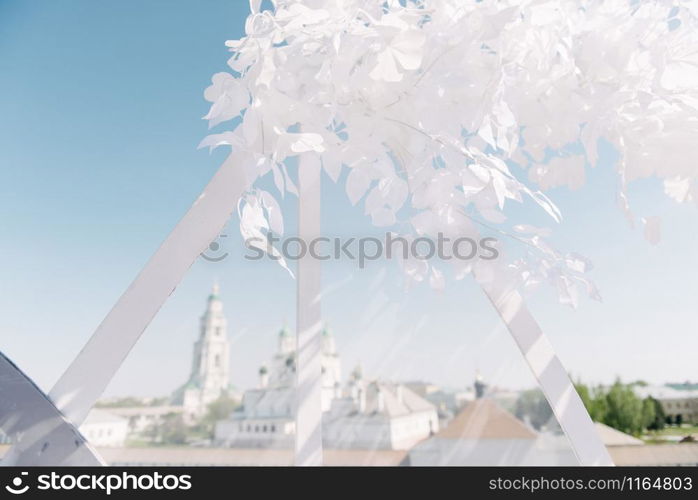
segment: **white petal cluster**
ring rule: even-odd
[[[228,62],[232,72],[216,74],[204,96],[213,104],[206,117],[212,126],[230,120],[231,129],[205,138],[202,146],[228,145],[245,158],[251,182],[271,171],[279,192],[296,192],[284,160],[305,152],[320,154],[325,172],[335,181],[342,178],[351,204],[362,203],[375,226],[402,224],[401,232],[418,235],[478,236],[482,222],[509,233],[513,224],[526,228],[526,221],[510,221],[504,207],[514,201],[536,203],[559,223],[560,213],[543,191],[563,186],[575,189],[585,184],[585,164],[596,165],[600,138],[612,143],[621,156],[617,164],[621,203],[632,219],[624,188],[630,180],[652,176],[662,180],[666,194],[679,202],[698,200],[698,1],[645,0],[271,0],[252,0],[243,38],[226,42],[233,55]],[[540,234],[518,235],[536,255],[515,265],[523,282],[544,278],[558,287],[565,302],[576,303],[576,284],[596,295],[592,285],[582,279],[578,260],[559,254],[545,245]],[[423,274],[441,287],[444,276],[427,267]]]

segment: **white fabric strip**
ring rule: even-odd
[[[43,392],[15,365],[0,352],[0,427],[13,441],[19,443],[8,452],[1,462],[2,466],[66,466],[79,465],[92,466],[103,465],[103,461],[74,426],[68,422]]]
[[[323,464],[322,444],[321,357],[322,340],[321,335],[321,262],[308,254],[299,260],[297,271],[297,356],[295,464],[301,466],[318,466]],[[316,154],[306,153],[299,156],[299,194],[298,211],[299,215],[298,236],[307,246],[315,238],[320,237],[320,185],[321,181],[320,160]]]
[[[514,289],[502,286],[481,283],[483,290],[505,323],[533,372],[561,427],[565,433],[581,465],[594,465],[609,466],[614,465],[606,448],[597,433],[592,421],[561,362],[556,355],[551,344],[525,305],[522,296]]]

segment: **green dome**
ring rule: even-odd
[[[219,298],[219,287],[218,283],[214,283],[212,290],[208,298],[209,301],[216,300],[220,299]]]

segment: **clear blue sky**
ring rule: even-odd
[[[138,271],[195,198],[222,160],[221,154],[195,149],[208,130],[202,118],[208,106],[201,96],[213,73],[226,70],[224,41],[241,35],[248,3],[238,0],[176,1],[40,1],[0,0],[0,348],[48,390]],[[698,212],[695,206],[679,206],[662,197],[659,185],[648,181],[632,187],[632,201],[638,214],[663,216],[663,241],[654,248],[643,240],[641,231],[629,228],[615,202],[611,152],[606,153],[597,168],[588,170],[588,190],[557,189],[551,193],[566,217],[553,238],[558,247],[583,253],[595,262],[594,278],[604,297],[603,305],[585,300],[577,312],[556,304],[551,294],[545,291],[532,298],[531,308],[571,372],[589,382],[642,378],[653,382],[697,380]],[[534,384],[513,343],[478,290],[469,282],[451,283],[442,295],[423,288],[406,293],[399,283],[394,263],[377,262],[362,271],[343,261],[324,266],[324,315],[336,334],[346,373],[360,360],[369,375],[398,379],[425,379],[451,386],[469,384],[477,367],[490,381],[512,388]],[[232,382],[242,388],[254,384],[257,367],[273,353],[276,332],[285,319],[293,325],[295,283],[274,262],[244,262],[235,221],[222,245],[231,255],[219,264],[199,260],[141,339],[106,394],[162,395],[186,380],[197,322],[213,280],[219,279],[233,337]],[[323,224],[327,235],[365,235],[370,223],[338,188],[326,182]],[[284,206],[293,231],[294,199],[285,199]]]

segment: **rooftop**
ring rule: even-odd
[[[596,430],[604,445],[609,446],[631,446],[644,445],[643,441],[631,435],[625,433],[599,422],[595,422]]]
[[[484,398],[476,400],[469,404],[443,429],[436,436],[440,438],[459,439],[536,439],[537,435],[531,428],[504,409],[492,399]]]

